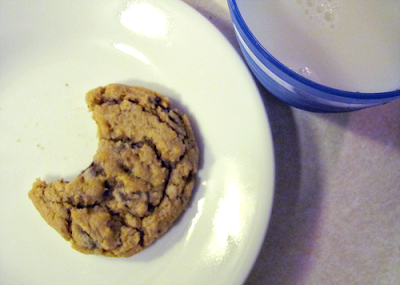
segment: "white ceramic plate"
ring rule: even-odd
[[[190,7],[179,1],[154,0],[144,1],[70,1],[38,0],[12,1],[0,0],[0,245],[0,284],[233,284],[243,282],[252,266],[264,237],[271,210],[274,177],[272,143],[268,122],[258,91],[249,72],[235,51],[215,27]],[[193,198],[188,210],[166,234],[148,249],[130,258],[110,258],[82,254],[72,249],[66,241],[39,216],[27,194],[37,176],[51,181],[60,178],[71,179],[89,165],[97,147],[96,127],[86,106],[84,96],[89,89],[109,83],[120,83],[146,86],[172,98],[173,103],[189,115],[197,135],[202,153],[201,169]]]

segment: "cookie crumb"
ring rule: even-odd
[[[37,144],[36,147],[42,149],[40,150],[44,150],[44,147],[39,144]]]

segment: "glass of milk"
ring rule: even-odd
[[[245,58],[255,75],[268,90],[282,100],[296,107],[316,112],[332,112],[349,111],[379,105],[400,97],[400,0],[228,0],[235,31]]]

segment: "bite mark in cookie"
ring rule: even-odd
[[[199,151],[187,116],[181,114],[179,110],[172,109],[168,98],[144,87],[131,87],[123,85],[111,84],[105,87],[99,87],[87,93],[86,100],[98,127],[99,145],[92,164],[71,182],[61,180],[50,183],[37,179],[29,193],[29,197],[44,219],[66,239],[72,243],[72,247],[81,252],[89,254],[101,254],[107,256],[131,256],[147,247],[170,228],[173,223],[187,207],[193,188],[199,160]]]

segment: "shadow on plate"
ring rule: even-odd
[[[274,146],[276,180],[273,207],[269,227],[258,257],[246,281],[245,285],[262,284],[297,284],[310,264],[310,251],[316,234],[322,198],[322,188],[323,182],[320,173],[318,151],[313,134],[308,131],[306,119],[299,123],[295,118],[291,107],[280,101],[272,95],[254,79],[261,94],[270,123]],[[194,4],[190,5],[215,25],[236,50],[244,61],[231,21],[223,19],[216,15],[226,15],[228,20],[227,10],[210,12]],[[308,156],[304,153],[313,155]]]

